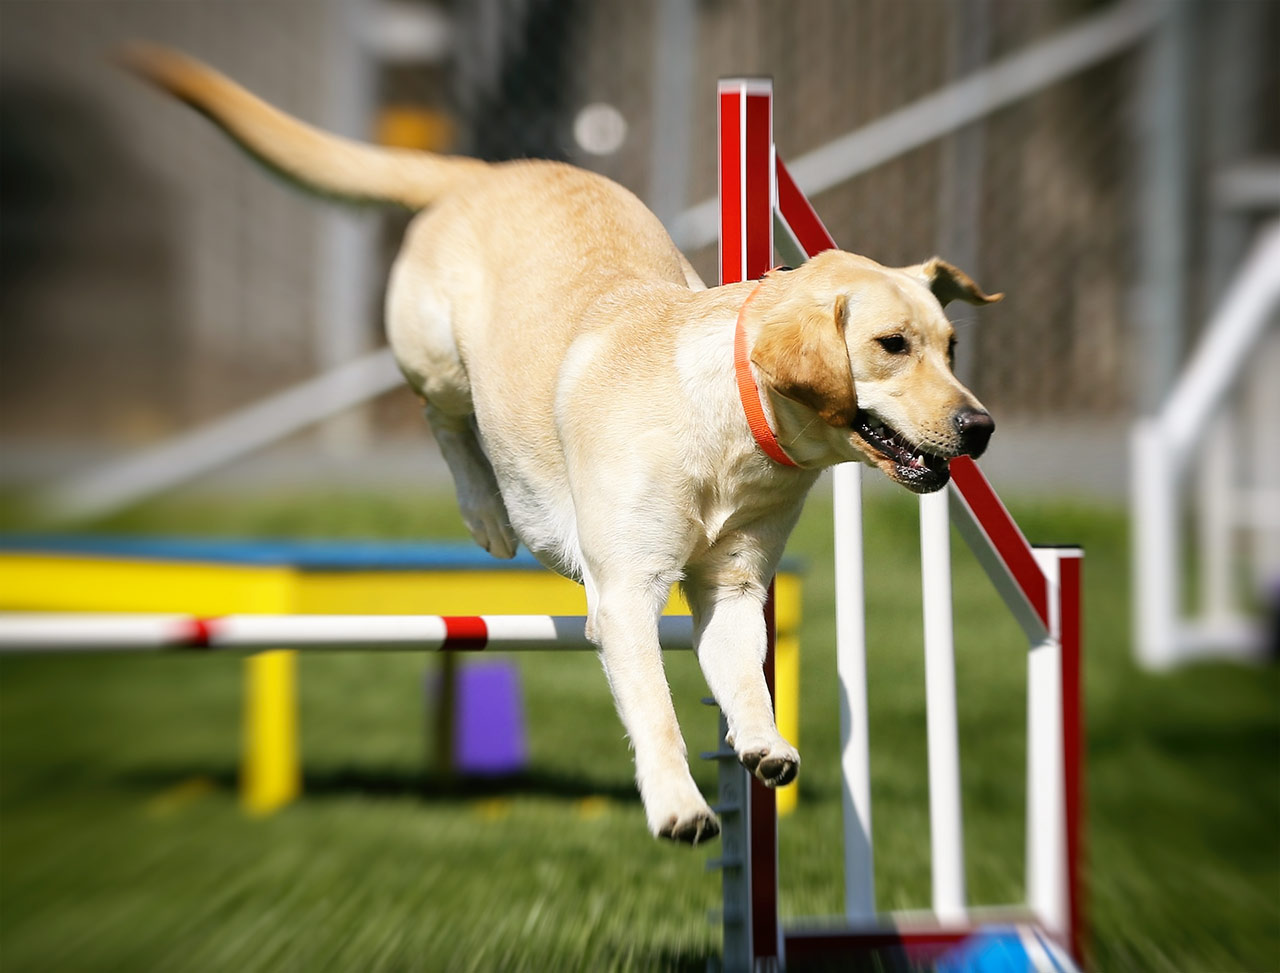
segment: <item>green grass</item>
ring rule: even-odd
[[[718,929],[705,918],[718,904],[718,875],[703,871],[708,854],[651,841],[632,784],[628,752],[598,664],[591,658],[550,654],[519,659],[533,751],[529,774],[506,785],[450,787],[427,772],[423,683],[435,661],[412,655],[306,657],[300,671],[306,798],[270,819],[245,819],[235,804],[241,670],[238,659],[216,657],[0,659],[0,970],[701,970],[718,949]],[[1090,894],[1095,966],[1106,971],[1280,970],[1280,679],[1276,670],[1203,665],[1161,677],[1141,674],[1130,663],[1125,522],[1115,511],[1059,504],[1027,504],[1014,509],[1032,540],[1085,545]],[[867,501],[871,720],[877,892],[882,908],[924,907],[930,899],[918,550],[911,498],[876,495]],[[968,879],[972,902],[1017,902],[1022,894],[1025,649],[1019,631],[956,540],[956,619]],[[782,903],[787,916],[832,914],[841,910],[840,815],[828,502],[819,497],[810,505],[789,550],[808,562],[803,637],[800,809],[781,825]],[[457,514],[449,497],[317,495],[225,501],[183,499],[157,503],[94,527],[114,530],[288,536],[461,537]],[[667,666],[691,752],[712,747],[715,724],[693,659],[673,653]],[[709,763],[694,770],[707,793],[715,786]]]

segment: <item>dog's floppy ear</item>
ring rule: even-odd
[[[902,269],[907,273],[923,282],[933,293],[939,302],[944,307],[953,300],[959,299],[973,305],[983,305],[996,302],[1003,298],[1003,293],[988,295],[963,271],[938,257],[934,257],[923,263]]]
[[[823,421],[835,427],[852,426],[857,410],[857,401],[844,334],[847,311],[847,299],[842,295],[830,306],[809,306],[799,312],[766,321],[752,350],[751,359],[769,385],[781,395],[814,409]]]

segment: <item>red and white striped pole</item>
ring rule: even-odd
[[[761,278],[773,267],[774,157],[772,126],[772,82],[767,79],[740,78],[721,80],[718,85],[720,236],[720,284],[730,284]],[[776,968],[781,964],[782,942],[777,903],[777,812],[774,792],[752,778],[748,787],[747,826],[749,834],[750,868],[746,870],[750,944],[748,952],[757,968]],[[765,676],[771,695],[774,691],[774,608],[772,585],[765,611],[768,636]]]
[[[200,651],[250,652],[287,648],[315,651],[365,650],[372,651],[594,651],[596,647],[586,639],[583,616],[517,615],[449,616],[421,615],[291,615],[243,614],[206,618],[183,614],[85,613],[0,613],[0,653],[54,653]],[[664,616],[660,623],[660,636],[664,649],[689,649],[692,643],[692,625],[689,616]]]

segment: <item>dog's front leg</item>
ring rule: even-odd
[[[695,648],[707,684],[726,717],[729,742],[744,765],[769,787],[787,784],[797,775],[800,759],[798,751],[779,734],[763,670],[767,647],[763,610],[766,594],[763,583],[732,570],[691,571],[682,586],[693,613]]]
[[[588,583],[592,637],[600,647],[602,659],[618,712],[634,748],[637,781],[652,834],[694,844],[717,836],[720,824],[690,776],[687,754],[665,676],[658,637],[658,619],[668,592],[659,584],[622,584],[601,586],[593,599],[593,585]]]

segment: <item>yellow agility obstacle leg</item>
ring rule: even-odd
[[[296,798],[301,790],[296,689],[296,652],[292,650],[274,650],[250,656],[245,662],[245,680],[242,775],[240,783],[241,804],[246,812],[256,815],[269,814]]]
[[[775,683],[775,718],[779,733],[794,746],[799,747],[800,646],[799,629],[801,614],[801,583],[797,575],[780,574],[775,580],[775,622],[776,626],[774,675]],[[798,780],[776,790],[776,805],[778,816],[788,815],[796,809],[798,798]]]

